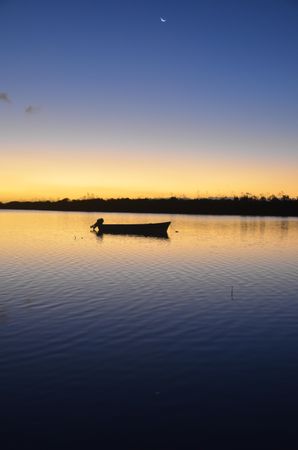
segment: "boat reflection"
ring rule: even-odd
[[[91,231],[91,233],[95,233],[98,238],[103,239],[105,234],[109,234],[121,236],[127,236],[144,238],[148,238],[162,240],[168,240],[170,239],[167,232],[161,233],[151,234],[153,233],[145,233],[121,232],[105,233],[98,231]]]

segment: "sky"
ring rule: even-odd
[[[298,196],[298,0],[147,0],[83,0],[0,0],[0,201],[41,199],[78,198],[88,195],[103,197],[142,197],[237,195],[248,192],[255,195],[286,194]]]

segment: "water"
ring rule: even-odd
[[[297,357],[298,335],[298,219],[196,216],[105,214],[105,222],[123,222],[172,221],[168,239],[104,235],[101,239],[88,229],[100,214],[82,213],[0,211],[0,409],[1,449],[74,449],[217,449],[224,448],[297,449],[298,361]]]

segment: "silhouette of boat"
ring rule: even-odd
[[[134,224],[101,224],[98,228],[98,234],[128,234],[148,236],[156,236],[167,237],[167,230],[171,222],[163,222],[161,223],[156,223]]]

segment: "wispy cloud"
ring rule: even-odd
[[[7,93],[3,92],[0,92],[0,101],[7,102],[5,103],[10,103],[11,101]]]
[[[29,106],[25,107],[25,113],[28,114],[32,114],[37,113],[40,109],[40,107],[32,105],[27,105]]]

